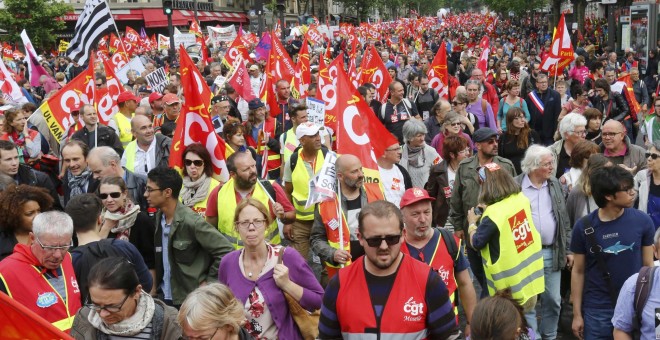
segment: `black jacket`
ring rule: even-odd
[[[48,175],[40,171],[35,170],[26,165],[21,164],[16,175],[14,177],[18,184],[22,184],[35,186],[40,187],[47,189],[49,193],[52,197],[54,199],[53,208],[57,210],[63,210],[58,194],[53,183]]]
[[[541,142],[545,145],[551,145],[554,141],[554,134],[557,128],[557,123],[559,115],[561,111],[561,99],[559,93],[549,88],[544,94],[537,93],[544,107],[543,113],[539,111],[528,94],[525,98],[530,115],[530,127],[538,132]]]
[[[130,171],[125,168],[123,168],[125,172],[124,178],[127,186],[128,191],[132,201],[140,206],[140,210],[146,212],[148,208],[148,204],[144,196],[146,189],[146,177],[134,173]]]
[[[62,185],[64,196],[64,205],[65,207],[71,198],[70,195],[71,191],[69,187],[68,186],[68,172],[69,174],[68,170],[67,173],[63,176],[62,181]],[[90,174],[88,181],[88,184],[86,193],[94,193],[97,189],[99,184],[98,180],[93,178],[93,175]]]
[[[433,212],[433,220],[436,227],[444,227],[448,218],[449,212],[449,207],[451,195],[448,196],[444,189],[449,187],[448,173],[447,168],[448,164],[445,159],[431,168],[428,181],[425,185],[425,188],[431,197],[435,198],[432,208]]]
[[[594,96],[590,98],[594,108],[598,109],[601,112],[606,116],[605,120],[612,119],[621,122],[629,115],[629,107],[625,99],[620,93],[610,92],[607,100],[603,100],[600,96]]]
[[[123,148],[122,144],[114,130],[110,127],[99,124],[97,128],[98,133],[97,146],[108,146],[112,148],[121,156],[123,153]],[[84,127],[73,134],[71,138],[79,140],[88,145],[90,149],[94,147],[93,143],[90,145],[90,132]]]

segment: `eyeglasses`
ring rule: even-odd
[[[645,152],[645,157],[648,158],[650,157],[651,159],[656,160],[660,157],[660,154],[653,153],[649,152],[647,152],[646,154]]]
[[[35,239],[41,248],[45,251],[50,252],[54,252],[58,250],[65,252],[70,248],[73,247],[73,240],[71,240],[70,244],[65,246],[48,246],[44,245],[40,242],[39,238],[35,235]]]
[[[145,192],[149,194],[155,191],[163,191],[163,189],[158,188],[154,188],[146,187]]]
[[[381,237],[365,238],[364,240],[367,242],[368,246],[375,248],[380,247],[383,241],[385,241],[388,246],[392,246],[399,243],[401,237],[400,233],[399,235],[390,235]]]
[[[100,84],[98,83],[94,84],[97,86],[95,87],[100,87],[104,85],[101,83]]]
[[[624,133],[622,132],[603,132],[602,135],[603,138],[611,138],[617,135],[617,134]]]
[[[634,196],[632,195],[636,195],[638,190],[634,188],[630,188],[628,189],[622,189],[618,191],[621,192],[625,192],[629,195]]]
[[[89,302],[89,296],[86,303],[85,302],[85,306],[96,312],[100,312],[101,310],[105,310],[110,313],[116,313],[120,311],[130,295],[126,295],[126,296],[119,305],[110,305],[102,306],[94,304]]]
[[[245,221],[239,221],[235,222],[236,226],[241,229],[246,230],[252,225],[256,228],[261,228],[265,226],[268,220],[264,219],[259,219],[261,220]]]
[[[554,162],[545,162],[547,163],[543,163],[539,165],[542,168],[552,168],[554,166]]]
[[[449,123],[446,125],[453,126],[459,126],[462,124],[459,122],[452,122],[454,123]]]
[[[121,196],[121,192],[113,192],[111,193],[101,193],[98,195],[100,199],[104,200],[108,198],[108,196],[115,199],[119,198]]]
[[[587,133],[586,130],[577,131],[573,130],[574,131],[570,131],[574,134],[580,136],[586,136]]]
[[[219,329],[220,328],[216,328],[213,334],[209,336],[192,337],[184,336],[186,335],[182,336],[182,338],[184,340],[208,340],[213,339]]]
[[[451,104],[455,106],[460,105],[465,103],[463,102],[455,101],[454,100]]]
[[[196,167],[200,167],[204,165],[204,161],[202,160],[195,160],[185,159],[184,162],[186,166],[190,166],[194,164]]]

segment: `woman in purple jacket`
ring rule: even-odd
[[[304,309],[311,311],[321,308],[323,289],[316,279],[311,269],[301,255],[293,249],[286,249],[278,245],[272,245],[265,242],[265,229],[271,222],[269,211],[258,199],[246,198],[239,203],[236,209],[234,222],[245,248],[227,254],[221,263],[219,271],[219,281],[227,285],[242,304],[247,318],[246,328],[255,338],[282,339],[303,339],[290,313],[283,292],[286,292],[297,300]],[[278,264],[279,251],[284,251],[282,263]]]

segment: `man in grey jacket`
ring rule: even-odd
[[[560,311],[561,295],[560,297],[561,268],[572,266],[573,256],[567,252],[570,241],[571,227],[560,183],[553,175],[553,171],[556,164],[552,152],[549,148],[538,145],[531,145],[526,152],[521,164],[523,173],[515,178],[521,186],[523,194],[530,200],[533,223],[541,236],[544,265],[545,291],[540,295],[541,307],[537,311],[540,315],[540,322],[537,328],[537,338],[550,339],[556,338]]]
[[[602,127],[602,140],[601,148],[603,153],[613,164],[618,165],[631,172],[633,176],[639,171],[646,168],[647,162],[644,148],[633,144],[626,137],[626,130],[623,124],[617,120],[610,119]]]

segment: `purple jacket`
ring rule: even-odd
[[[242,275],[239,265],[240,249],[223,256],[219,269],[218,280],[229,287],[239,301],[243,304],[247,301],[249,293],[258,285],[265,298],[267,304],[278,330],[278,339],[303,339],[290,313],[282,290],[277,286],[273,277],[273,269],[268,272],[256,281],[249,280]],[[299,303],[304,309],[312,311],[320,308],[324,291],[305,260],[295,249],[286,247],[282,263],[288,267],[290,280],[303,287],[303,295]]]

